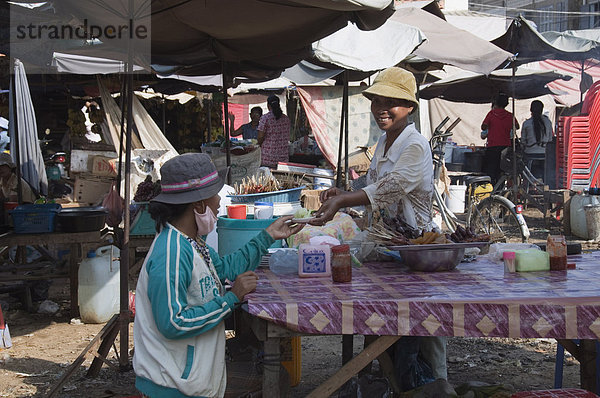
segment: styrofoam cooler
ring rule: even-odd
[[[273,203],[274,210],[272,215],[276,217],[288,215],[292,215],[298,210],[302,208],[300,201],[295,201],[293,202],[284,202],[276,203],[278,202]],[[247,215],[254,215],[254,204],[247,204]]]
[[[331,188],[334,184],[334,180],[327,178],[322,178],[314,177],[313,186],[314,184],[314,189],[321,190]],[[315,168],[312,173],[314,174],[332,177],[334,176],[334,171],[330,169]]]

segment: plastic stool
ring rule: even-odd
[[[564,361],[564,354],[565,348],[559,343],[557,343],[557,350],[555,362],[555,373],[554,388],[558,389],[562,388],[562,384]],[[600,393],[600,342],[597,340],[595,344],[596,348],[596,394]],[[574,338],[573,342],[577,345],[579,344],[579,340]]]

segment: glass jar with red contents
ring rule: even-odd
[[[331,249],[332,258],[331,256],[331,268],[332,278],[334,282],[338,282],[343,283],[351,282],[352,278],[352,271],[351,258],[348,244],[343,244],[341,245],[333,246]]]
[[[563,235],[553,236],[548,234],[546,251],[549,253],[550,263],[550,270],[556,271],[560,270],[561,271],[567,269],[567,246],[565,238]]]

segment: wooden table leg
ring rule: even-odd
[[[74,243],[70,245],[69,276],[70,274],[70,301],[71,309],[70,314],[72,318],[79,317],[78,294],[78,274],[79,262],[81,258],[81,249],[80,244]]]
[[[280,338],[271,337],[264,340],[264,354],[263,377],[263,396],[266,397],[281,398],[281,391],[279,383],[280,381],[280,364],[281,360],[280,349]]]
[[[352,335],[342,335],[342,365],[344,365],[352,359],[353,355],[353,340],[354,336]]]
[[[580,383],[582,388],[594,393],[597,393],[596,374],[597,371],[596,366],[596,358],[597,354],[596,347],[596,340],[581,339],[579,344],[580,362]]]
[[[376,358],[402,336],[381,336],[345,365],[337,372],[326,381],[310,393],[306,398],[314,398],[329,397],[348,380],[365,366]],[[263,389],[263,396],[267,397],[271,395],[264,395]]]

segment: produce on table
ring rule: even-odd
[[[476,234],[472,228],[465,228],[459,225],[454,233],[450,234],[443,234],[431,231],[420,233],[420,231],[412,227],[396,217],[397,218],[386,218],[369,228],[369,237],[377,243],[389,246],[394,245],[434,244],[458,243],[467,242],[488,242],[491,237],[487,234]]]
[[[456,243],[463,242],[486,242],[490,240],[490,234],[476,234],[472,227],[464,228],[460,225],[458,225],[455,232],[446,237],[452,241]]]
[[[289,189],[300,187],[300,183],[293,177],[289,178],[287,177],[276,179],[272,177],[268,177],[264,175],[257,176],[246,177],[239,183],[234,183],[234,195],[244,195],[249,194],[266,193]]]
[[[293,217],[297,219],[301,219],[311,217],[312,215],[312,211],[304,208],[301,208],[295,212]]]
[[[133,200],[135,202],[145,202],[149,201],[158,195],[161,191],[160,181],[152,182],[152,177],[148,175],[143,182],[139,184],[134,195]]]

